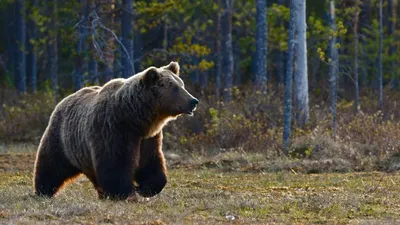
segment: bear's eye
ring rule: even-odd
[[[179,92],[179,88],[175,86],[173,89],[174,92],[177,93]]]

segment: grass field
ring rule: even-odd
[[[169,172],[169,183],[160,195],[149,199],[140,198],[138,203],[126,202],[100,201],[88,180],[82,177],[70,184],[53,199],[40,198],[33,195],[32,184],[32,172],[34,153],[0,153],[0,224],[7,224],[267,224],[400,224],[400,173],[382,173],[378,172],[354,173],[302,174],[294,171],[280,172],[264,172],[260,171],[244,172],[209,166],[171,165]]]

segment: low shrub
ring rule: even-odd
[[[0,116],[0,139],[4,142],[14,142],[33,141],[37,142],[47,125],[49,117],[56,104],[54,97],[50,92],[43,92],[45,93],[29,94],[23,94],[13,101],[11,101],[2,104]]]

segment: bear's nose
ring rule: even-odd
[[[191,101],[191,103],[190,103],[193,109],[196,108],[199,102],[199,100],[195,98],[194,97]]]

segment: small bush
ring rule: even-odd
[[[37,142],[47,125],[51,113],[56,105],[54,97],[51,93],[39,93],[35,94],[22,94],[19,99],[13,102],[5,103],[3,104],[0,118],[0,140],[7,142],[33,141]]]

